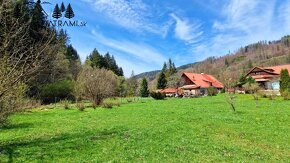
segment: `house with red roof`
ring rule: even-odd
[[[252,77],[260,86],[262,88],[266,90],[280,90],[280,73],[282,69],[287,69],[290,74],[290,64],[286,64],[288,65],[283,65],[268,67],[255,67],[250,70],[246,75],[246,77]]]
[[[211,75],[206,74],[202,73],[201,74],[193,73],[188,73],[186,72],[182,74],[181,79],[182,86],[179,88],[179,92],[183,92],[182,93],[184,96],[205,95],[207,94],[207,89],[211,87],[217,89],[218,92],[224,88],[224,85]]]

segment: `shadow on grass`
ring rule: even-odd
[[[35,159],[40,161],[44,161],[46,159],[53,159],[53,155],[49,154],[51,150],[59,150],[59,144],[64,144],[61,146],[62,150],[68,150],[66,149],[76,150],[78,145],[77,141],[98,141],[107,140],[115,137],[119,137],[122,139],[128,139],[128,130],[120,128],[113,128],[111,129],[105,129],[98,132],[94,132],[92,131],[76,133],[72,134],[66,133],[56,136],[52,138],[49,136],[32,139],[27,138],[26,140],[14,142],[2,143],[0,141],[0,158],[6,157],[9,163],[15,161],[14,159],[20,157],[24,157],[24,160],[31,159]],[[21,154],[19,148],[32,148],[34,147],[40,147],[41,149],[36,152],[41,152],[41,155],[37,154],[37,156],[29,155],[29,159],[25,154]],[[73,142],[69,141],[72,140]]]
[[[0,130],[4,130],[19,129],[30,128],[34,126],[34,124],[32,123],[25,123],[11,124],[9,123],[5,125],[1,127],[0,126]]]

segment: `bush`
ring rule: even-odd
[[[111,102],[103,102],[103,107],[108,109],[112,109],[114,104]]]
[[[90,101],[96,105],[96,106],[102,104],[103,100],[106,98],[115,96],[118,88],[118,79],[116,75],[111,71],[109,71],[105,69],[101,69],[89,67],[84,67],[83,69],[78,76],[75,87],[75,95],[76,97],[80,97],[83,99],[90,99]]]
[[[64,81],[59,81],[54,83],[45,85],[40,88],[40,101],[41,99],[42,103],[47,104],[51,103],[58,102],[65,99],[74,100],[73,90],[74,88],[74,82],[71,80],[62,80]]]
[[[64,108],[64,109],[68,110],[66,109],[70,109],[70,101],[66,100],[64,100],[60,102]]]
[[[218,93],[216,89],[212,87],[208,87],[210,88],[207,88],[207,92],[209,96],[216,96],[217,94]]]
[[[284,100],[290,100],[290,92],[288,91],[284,91],[281,93],[281,97],[282,96]]]
[[[84,103],[81,102],[76,104],[77,108],[81,111],[84,111],[85,110],[85,106]]]
[[[152,92],[151,91],[150,96],[156,100],[164,100],[166,96],[164,93],[158,92]]]

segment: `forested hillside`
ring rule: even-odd
[[[255,66],[260,66],[262,67],[279,65],[286,64],[290,64],[290,36],[283,36],[280,40],[274,41],[261,41],[257,43],[248,45],[239,49],[235,52],[226,55],[221,57],[210,57],[203,61],[195,63],[185,65],[177,68],[178,72],[174,75],[176,80],[178,79],[182,72],[186,72],[205,73],[211,74],[224,83],[224,84],[231,83],[233,84],[238,81],[239,77],[250,69]],[[156,78],[161,71],[153,71],[148,73],[142,73],[136,77],[148,77],[151,81],[151,90],[156,84]],[[152,77],[155,76],[155,78]]]

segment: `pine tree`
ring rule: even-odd
[[[69,19],[73,18],[75,16],[72,8],[70,4],[67,6],[66,14],[65,12],[65,17]]]
[[[167,65],[165,61],[162,69],[162,71],[165,73],[167,69]]]
[[[290,79],[288,70],[286,69],[282,69],[280,73],[280,92],[282,93],[286,91],[290,91],[289,88]]]
[[[124,76],[124,75],[122,67],[119,67],[118,76]]]
[[[167,84],[167,80],[165,75],[163,71],[162,71],[159,76],[158,78],[157,85],[157,89],[162,89],[166,88]]]
[[[57,3],[54,9],[52,17],[56,19],[57,19],[61,18],[62,14],[61,15],[61,11]]]
[[[61,12],[65,12],[66,8],[65,10],[65,6],[63,2],[62,3],[60,8]]]
[[[71,44],[67,46],[67,50],[65,56],[66,54],[67,59],[71,60],[69,61],[74,61],[80,59],[78,53],[77,52]]]
[[[148,97],[149,96],[148,83],[145,77],[144,79],[143,77],[141,85],[140,92],[141,97]]]
[[[35,29],[40,29],[44,27],[46,23],[46,18],[44,12],[43,14],[43,9],[41,5],[41,3],[39,0],[35,3],[32,13],[32,19],[31,26]]]

